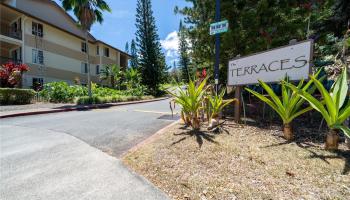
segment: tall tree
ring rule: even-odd
[[[309,13],[306,6],[302,6],[306,3],[311,2],[311,0],[299,1],[301,0],[233,0],[221,0],[221,18],[229,21],[229,31],[220,35],[221,39],[220,54],[220,80],[226,80],[227,66],[228,61],[239,54],[242,56],[287,44],[292,39],[302,40],[306,39]],[[208,30],[211,23],[215,22],[215,1],[211,0],[185,0],[193,5],[182,8],[175,8],[175,12],[184,15],[184,23],[189,25],[188,35],[191,42],[191,62],[197,66],[208,67],[210,73],[213,68],[214,54],[214,37],[208,34]]]
[[[103,0],[61,0],[63,8],[67,11],[73,10],[74,15],[75,15],[78,20],[79,25],[81,28],[85,33],[86,55],[86,61],[88,70],[87,74],[88,84],[88,94],[90,98],[92,96],[91,89],[91,78],[89,58],[88,37],[91,26],[96,22],[102,23],[103,19],[102,12],[105,11],[111,12],[111,10],[107,3]]]
[[[179,82],[179,78],[178,71],[176,64],[176,61],[173,62],[173,67],[171,72],[170,75],[171,80],[169,81],[175,81],[177,83]]]
[[[179,45],[178,50],[180,55],[180,59],[179,63],[181,67],[181,76],[182,80],[186,83],[188,83],[190,79],[189,67],[190,61],[188,53],[189,48],[186,35],[186,30],[182,23],[182,20],[180,20],[179,30],[178,33],[179,41]]]
[[[130,43],[126,42],[125,47],[125,52],[128,53],[129,53],[129,44]]]
[[[130,63],[130,67],[133,68],[137,68],[138,66],[138,58],[136,44],[134,39],[132,39],[130,49],[130,53],[132,57],[131,56]]]
[[[159,91],[159,85],[165,80],[166,76],[166,70],[165,57],[161,50],[161,46],[159,41],[159,37],[157,33],[157,30],[150,0],[137,0],[136,19],[136,26],[137,30],[136,35],[136,42],[138,47],[139,55],[139,67],[142,77],[142,83],[147,86],[147,87],[151,95],[157,95]]]

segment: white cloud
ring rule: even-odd
[[[162,46],[165,50],[172,50],[177,51],[178,47],[179,40],[178,36],[177,31],[174,31],[170,33],[166,36],[165,40],[162,40],[160,41]]]
[[[179,56],[178,51],[179,40],[177,31],[173,31],[168,34],[165,39],[160,41],[161,44],[165,52],[166,59],[168,64],[173,64],[171,63],[175,60],[177,60],[178,56]]]

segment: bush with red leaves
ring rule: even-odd
[[[27,65],[23,64],[16,64],[12,62],[8,62],[8,63],[1,65],[0,70],[0,83],[1,87],[13,87],[19,84],[21,81],[22,76],[23,72],[29,71],[29,67]]]

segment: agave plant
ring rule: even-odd
[[[307,100],[312,107],[319,112],[320,112],[327,124],[330,130],[327,134],[326,141],[326,149],[334,150],[338,148],[339,134],[338,136],[337,130],[341,130],[349,139],[350,137],[350,131],[349,127],[343,125],[344,121],[350,116],[350,101],[349,99],[345,105],[346,96],[348,91],[346,66],[344,67],[341,74],[332,86],[329,93],[318,79],[314,76],[310,76],[311,80],[315,83],[315,85],[320,92],[323,98],[321,101],[317,99],[307,92],[300,89],[291,84],[287,83],[285,84],[291,89],[299,94],[303,99]]]
[[[215,93],[214,95],[208,95],[207,98],[207,105],[206,107],[207,117],[210,124],[209,127],[210,128],[214,127],[219,124],[219,120],[220,120],[219,116],[223,109],[225,107],[231,103],[237,100],[238,99],[232,99],[224,100],[223,97],[225,93],[225,89],[222,89],[219,94]]]
[[[271,98],[268,98],[259,93],[248,88],[244,88],[251,93],[270,106],[274,110],[276,111],[283,121],[283,131],[285,139],[290,140],[294,138],[291,122],[297,117],[313,109],[314,108],[310,106],[302,109],[302,105],[304,104],[305,100],[298,95],[298,93],[290,89],[286,85],[287,83],[291,85],[293,84],[288,83],[288,77],[286,80],[281,82],[282,92],[282,97],[280,98],[276,95],[272,88],[262,81],[259,80],[259,82],[262,87],[268,94]],[[301,80],[298,85],[294,87],[309,94],[311,94],[315,91],[316,87],[314,86],[311,87],[313,81],[310,81],[304,85],[304,80]],[[315,75],[316,77],[320,72],[320,71]]]
[[[180,105],[182,109],[181,112],[181,116],[184,121],[186,124],[192,126],[193,130],[198,130],[200,127],[199,113],[202,108],[202,104],[207,87],[206,86],[207,78],[206,78],[196,86],[195,82],[193,81],[189,81],[189,83],[187,87],[187,89],[183,89],[182,87],[178,86],[177,91],[172,92],[168,91],[168,93],[172,95],[174,99],[174,102]]]

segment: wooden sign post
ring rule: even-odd
[[[236,86],[235,91],[235,98],[238,100],[235,102],[234,113],[234,120],[236,123],[240,123],[241,122],[240,118],[241,114],[241,98],[242,86]]]

